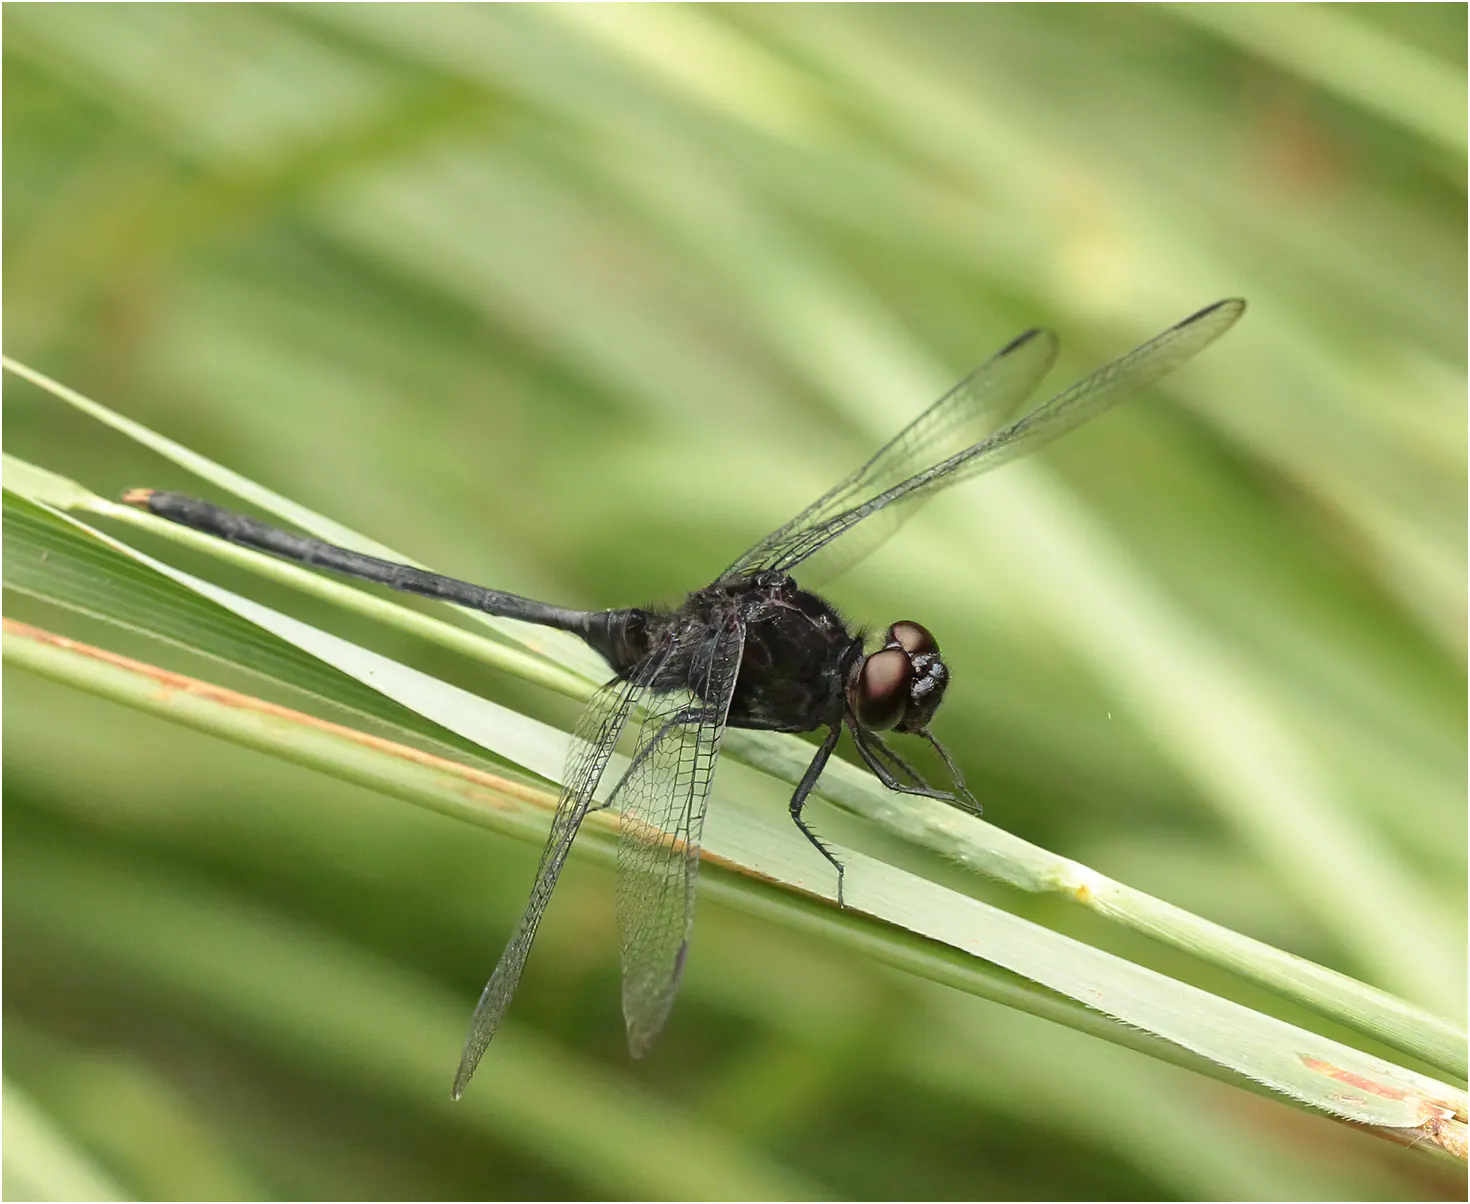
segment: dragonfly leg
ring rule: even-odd
[[[864,761],[886,788],[899,792],[954,802],[957,797],[952,793],[931,788],[919,773],[874,733],[852,724],[855,742]],[[883,758],[913,779],[916,785],[902,783],[884,762]]]
[[[802,816],[804,805],[837,744],[841,731],[841,725],[835,722],[805,772],[792,797],[789,810],[793,822],[808,840],[837,871],[838,879],[837,901],[840,908],[844,906],[843,890],[845,867],[805,821]]]
[[[944,762],[961,797],[950,797],[961,809],[980,817],[983,812],[982,807],[968,787],[961,771],[945,748],[926,727],[918,730],[917,734],[927,740],[934,748]]]
[[[709,721],[715,717],[708,708],[691,707],[681,710],[663,724],[651,739],[637,751],[627,770],[606,800],[588,807],[589,813],[606,809],[612,805],[625,784],[634,776],[635,772],[663,739],[678,725]]]

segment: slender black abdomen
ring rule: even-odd
[[[600,613],[562,608],[339,547],[311,537],[289,532],[214,504],[174,492],[139,489],[125,494],[122,501],[158,516],[227,541],[305,565],[327,569],[398,590],[450,602],[490,614],[530,622],[578,634],[592,643],[589,631]]]
[[[672,649],[650,688],[658,690],[699,689],[690,679],[693,644],[735,618],[745,626],[743,660],[726,722],[736,727],[801,732],[841,721],[848,677],[861,656],[861,645],[824,599],[800,589],[790,577],[770,571],[722,580],[689,595],[676,611],[629,609],[590,611],[563,608],[377,558],[274,527],[199,499],[167,491],[135,490],[123,500],[159,516],[228,541],[287,559],[490,613],[572,632],[600,654],[619,677],[633,677],[651,653]],[[672,636],[685,633],[684,647]]]

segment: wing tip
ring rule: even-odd
[[[632,1058],[641,1059],[649,1053],[662,1031],[667,1015],[666,1010],[664,1018],[652,1024],[639,1023],[636,1027],[630,1022],[627,1029],[628,1047]]]
[[[669,1018],[689,952],[690,942],[686,934],[675,956],[672,972],[662,990],[653,1001],[653,1007],[649,1008],[649,1000],[643,993],[629,990],[625,974],[623,1006],[629,1050],[632,1058],[641,1059],[648,1053],[662,1032]]]
[[[1189,326],[1215,315],[1219,314],[1227,326],[1232,324],[1244,314],[1247,308],[1247,300],[1237,297],[1223,299],[1201,309],[1178,323],[1176,329]]]
[[[997,353],[996,358],[1003,358],[1012,355],[1023,347],[1038,339],[1050,339],[1054,340],[1055,336],[1048,330],[1042,327],[1033,327],[1014,338]]]
[[[476,1070],[480,1059],[480,1052],[471,1053],[468,1049],[463,1057],[457,1070],[450,1094],[453,1101],[459,1101]]]

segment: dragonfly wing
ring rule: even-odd
[[[609,801],[621,807],[617,906],[621,943],[623,1004],[631,1052],[640,1057],[654,1042],[670,1012],[687,951],[692,926],[702,827],[725,724],[743,653],[744,627],[732,612],[714,626],[692,625],[681,634],[688,654],[688,688],[656,692],[648,706],[632,763]],[[671,664],[683,658],[676,649]]]
[[[617,679],[602,687],[589,702],[576,723],[568,753],[563,788],[527,906],[516,929],[494,969],[475,1010],[451,1094],[458,1100],[499,1026],[520,979],[534,937],[578,829],[592,805],[594,793],[635,702],[646,691],[647,672],[628,680]]]
[[[1035,389],[1055,361],[1057,347],[1054,335],[1040,329],[1027,332],[1003,348],[905,427],[860,468],[742,556],[721,576],[732,577],[775,567],[803,549],[811,532],[824,529],[832,520],[873,497],[882,494],[931,465],[941,462],[993,432]]]
[[[1187,362],[1226,332],[1244,314],[1245,302],[1231,299],[1203,309],[1057,395],[999,431],[885,489],[782,539],[776,553],[757,566],[787,573],[812,557],[846,559],[843,547],[832,548],[834,541],[875,517],[882,531],[895,529],[909,511],[939,491],[1032,452],[1103,413]]]

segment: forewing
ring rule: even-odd
[[[1181,366],[1225,333],[1244,313],[1245,302],[1229,299],[1202,310],[1047,401],[1002,430],[885,490],[784,541],[779,555],[760,567],[786,572],[821,552],[822,558],[845,560],[844,543],[832,549],[833,542],[866,520],[877,521],[890,531],[918,504],[944,489],[1032,452],[1104,412]]]
[[[701,832],[725,723],[743,653],[744,629],[733,612],[711,628],[692,624],[681,636],[692,645],[687,688],[652,694],[634,758],[611,800],[621,808],[617,905],[621,944],[624,1012],[632,1055],[641,1056],[658,1036],[672,1007],[692,928]]]
[[[476,1007],[453,1088],[453,1097],[458,1100],[499,1026],[517,986],[538,927],[578,829],[593,802],[593,794],[635,702],[645,690],[646,673],[633,680],[615,680],[601,688],[584,709],[575,728],[567,758],[563,789],[527,905],[514,933],[501,956]]]
[[[721,577],[737,576],[780,565],[805,547],[811,532],[825,530],[833,520],[872,498],[882,494],[926,468],[948,458],[993,432],[1035,389],[1056,358],[1056,339],[1050,332],[1038,329],[1027,332],[998,352],[905,427],[860,468],[737,560]],[[864,546],[868,552],[892,532],[891,528]]]

